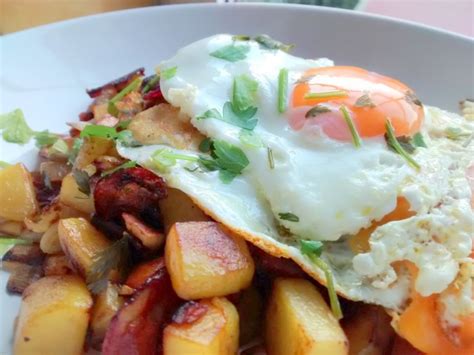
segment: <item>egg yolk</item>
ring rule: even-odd
[[[307,125],[315,125],[320,127],[327,136],[340,140],[351,140],[351,135],[347,125],[339,108],[344,105],[350,114],[358,133],[361,138],[379,136],[385,134],[386,130],[385,126],[386,120],[390,120],[395,132],[396,136],[411,136],[418,132],[422,123],[424,115],[422,105],[408,86],[394,79],[387,77],[355,67],[345,66],[336,66],[332,67],[315,68],[305,72],[294,88],[292,95],[291,110],[289,116],[290,127],[298,131]]]

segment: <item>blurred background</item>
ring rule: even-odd
[[[261,1],[249,0],[245,1],[233,0],[202,1],[196,0],[0,0],[0,34],[5,34],[44,24],[77,17],[117,10],[147,6],[205,2],[229,3],[238,2],[254,2],[291,3],[337,7],[378,14],[409,20],[474,37],[474,0],[291,0],[287,1],[279,0],[271,0]]]

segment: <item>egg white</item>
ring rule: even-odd
[[[446,127],[457,126],[474,135],[474,125],[455,115],[433,108],[425,108],[426,119],[422,131],[429,148],[418,148],[413,157],[422,166],[420,171],[413,170],[399,155],[389,151],[383,138],[364,139],[362,147],[357,149],[350,143],[331,140],[317,130],[292,131],[284,114],[277,111],[278,72],[282,67],[289,70],[289,90],[307,69],[333,64],[328,60],[305,60],[280,51],[261,48],[255,41],[247,42],[251,49],[244,60],[230,62],[210,56],[212,52],[234,42],[231,35],[217,35],[194,43],[181,49],[173,58],[160,64],[161,71],[176,66],[176,76],[160,82],[165,99],[190,118],[192,124],[205,136],[226,141],[242,148],[250,162],[249,166],[229,184],[221,183],[217,172],[191,171],[192,162],[180,161],[166,171],[159,171],[169,186],[182,190],[210,215],[273,255],[292,258],[317,280],[324,282],[324,274],[299,252],[298,238],[320,240],[326,242],[322,258],[332,266],[338,292],[351,299],[379,304],[400,311],[408,297],[410,281],[407,270],[393,264],[398,261],[409,260],[420,269],[414,288],[423,296],[442,292],[455,280],[463,264],[472,262],[469,256],[472,245],[474,215],[470,206],[471,194],[465,173],[474,155],[473,145],[466,138],[456,141],[446,138]],[[262,147],[250,147],[239,140],[240,128],[216,119],[197,120],[196,117],[211,109],[222,111],[223,103],[230,101],[234,76],[247,74],[258,82],[258,124],[254,131],[263,142]],[[405,220],[390,222],[376,229],[370,238],[371,251],[356,255],[346,242],[354,234],[393,211],[400,195],[407,199],[416,215]],[[155,145],[135,148],[118,147],[120,155],[150,167],[151,153],[166,146]],[[279,213],[291,212],[299,217],[299,223],[279,219]],[[274,169],[268,163],[268,147],[273,151]],[[281,226],[288,228],[294,236],[280,234]],[[175,151],[184,154],[198,156],[197,152]]]

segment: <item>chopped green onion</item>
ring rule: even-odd
[[[360,147],[361,145],[361,139],[356,128],[352,119],[346,107],[344,105],[340,107],[340,110],[346,123],[348,126],[352,136],[353,143],[355,147]]]
[[[294,46],[293,44],[285,44],[281,42],[276,40],[265,34],[255,36],[254,40],[258,43],[265,48],[272,50],[281,50],[285,52],[289,52]]]
[[[420,165],[408,154],[400,144],[397,139],[394,132],[394,129],[390,121],[390,120],[387,119],[385,123],[386,132],[386,136],[388,141],[389,146],[391,147],[408,162],[409,165],[418,170],[420,169]]]
[[[81,148],[84,141],[82,138],[75,138],[73,142],[72,147],[69,153],[68,162],[71,165],[73,165]]]
[[[334,91],[323,92],[313,93],[308,93],[303,97],[306,99],[318,99],[322,98],[339,97],[347,97],[348,95],[346,91],[340,90],[336,90]]]
[[[282,68],[279,73],[278,82],[278,110],[280,113],[284,113],[286,111],[287,107],[288,81],[288,69],[284,68]]]
[[[168,80],[172,78],[176,75],[177,71],[177,66],[174,66],[161,71],[161,76],[164,80]]]
[[[259,148],[263,147],[263,143],[260,137],[253,131],[252,131],[246,129],[242,129],[239,134],[239,139],[242,144],[247,147],[254,148]]]
[[[115,104],[122,99],[131,92],[135,90],[139,87],[141,82],[141,78],[139,77],[135,79],[111,99],[108,104],[108,113],[114,116],[117,116],[119,112]]]
[[[327,264],[320,258],[322,251],[322,243],[317,241],[310,241],[300,240],[300,249],[303,255],[307,256],[315,266],[322,270],[325,275],[326,281],[330,302],[332,312],[336,319],[341,319],[343,315],[335,288],[333,275],[331,270]]]
[[[280,219],[283,220],[285,220],[293,222],[299,222],[299,217],[292,213],[288,212],[284,213],[280,213],[278,214]]]
[[[330,110],[328,107],[321,105],[317,105],[308,110],[304,117],[308,119],[313,118],[321,114],[331,112],[331,108]]]
[[[456,127],[447,127],[445,130],[446,137],[449,139],[454,140],[458,140],[464,137],[469,137],[470,135],[470,133],[461,129],[462,128]]]
[[[274,169],[275,167],[274,159],[273,154],[273,152],[271,148],[267,147],[267,153],[269,165],[270,169]]]
[[[37,147],[40,148],[47,146],[53,145],[59,138],[57,134],[50,133],[48,130],[44,130],[46,131],[37,132],[34,137],[36,144]]]
[[[148,92],[159,82],[160,78],[160,76],[158,75],[154,75],[147,83],[147,84],[143,87],[142,92],[144,94]]]
[[[91,124],[92,125],[86,125],[82,131],[81,130],[80,136],[81,138],[88,137],[97,137],[109,139],[112,139],[117,137],[117,131],[112,127],[103,126],[99,125],[95,125]]]
[[[412,141],[413,145],[417,146],[415,147],[420,147],[427,148],[427,146],[424,140],[423,135],[419,132],[413,136]]]
[[[232,40],[237,41],[249,41],[251,39],[250,36],[246,35],[234,35],[233,37],[232,35]]]
[[[137,166],[137,162],[135,161],[128,161],[112,169],[102,172],[101,177],[102,177],[115,173],[115,172],[123,169],[132,168]]]
[[[169,168],[173,166],[177,163],[177,160],[183,160],[187,161],[196,162],[200,159],[198,157],[181,154],[175,153],[169,149],[163,148],[155,151],[152,155],[150,160],[151,160],[152,165],[162,171],[166,171]]]

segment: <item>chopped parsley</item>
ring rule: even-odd
[[[327,107],[323,105],[317,105],[308,110],[306,114],[305,113],[305,118],[313,118],[319,115],[324,113],[331,112],[331,110]]]
[[[299,222],[299,217],[292,213],[288,212],[284,213],[278,213],[279,218],[282,220],[284,220],[292,222]]]
[[[238,127],[243,128],[249,130],[253,130],[257,124],[258,120],[255,116],[257,108],[253,106],[248,107],[245,111],[238,111],[234,110],[231,102],[225,102],[223,109],[223,114],[221,115],[218,110],[214,109],[209,110],[205,112],[201,115],[195,118],[198,120],[211,118],[218,119]]]
[[[53,145],[59,138],[57,134],[50,133],[48,130],[47,130],[36,133],[34,138],[36,142],[36,147],[40,148]]]
[[[264,34],[257,36],[253,39],[263,47],[267,49],[274,50],[281,50],[285,52],[288,52],[295,46],[291,44],[285,44],[281,42],[276,40],[265,34]]]
[[[224,60],[231,62],[236,62],[244,59],[247,57],[247,53],[250,51],[250,47],[247,45],[240,45],[230,44],[210,53],[211,56]]]
[[[342,90],[336,90],[332,91],[314,93],[309,93],[305,94],[304,98],[307,99],[319,99],[323,98],[340,97],[347,97],[348,95],[346,91]]]
[[[233,85],[232,106],[234,112],[239,113],[243,112],[247,110],[255,105],[257,91],[258,89],[258,82],[253,79],[245,74],[234,77]]]
[[[328,292],[329,296],[330,304],[332,312],[336,319],[341,319],[343,315],[335,288],[333,275],[331,270],[324,260],[322,260],[320,256],[321,256],[323,248],[323,244],[319,241],[305,240],[300,240],[300,247],[301,253],[309,258],[313,264],[323,271],[325,275]]]
[[[96,137],[108,139],[113,139],[117,137],[117,132],[115,128],[111,127],[89,124],[91,125],[86,125],[82,131],[81,130],[80,136],[81,138],[90,137]]]
[[[367,107],[372,108],[376,106],[373,102],[369,95],[367,93],[363,95],[356,100],[355,105],[357,107]]]
[[[13,143],[23,144],[28,143],[35,133],[28,125],[25,120],[23,112],[19,109],[16,109],[8,113],[0,115],[0,130],[2,130],[2,135],[4,140],[8,142]]]
[[[219,140],[214,140],[211,149],[211,155],[214,159],[216,166],[219,170],[219,176],[222,182],[227,183],[231,181],[235,177],[241,174],[243,170],[249,165],[249,161],[244,152],[239,148],[225,141]]]
[[[208,137],[206,137],[206,138],[202,140],[198,147],[200,151],[204,153],[208,153],[210,151],[212,142],[212,139]]]
[[[91,192],[90,179],[90,178],[87,172],[82,170],[76,169],[72,169],[72,174],[80,192],[84,193],[85,195],[89,196]]]
[[[343,116],[343,118],[349,128],[354,146],[358,148],[362,145],[361,139],[352,119],[347,109],[343,104],[340,108],[340,110]]]
[[[139,77],[135,79],[123,89],[113,97],[110,100],[108,104],[108,113],[114,116],[118,116],[119,112],[115,104],[121,100],[127,95],[131,92],[134,91],[140,87],[141,82],[141,78]]]
[[[105,249],[95,254],[92,258],[92,265],[90,270],[86,276],[86,280],[88,287],[94,294],[98,294],[107,287],[109,272],[116,269],[122,276],[128,268],[130,264],[130,242],[131,236],[125,232],[122,238],[113,243]]]
[[[278,109],[279,113],[283,113],[286,111],[287,107],[287,103],[288,97],[287,99],[288,91],[288,69],[284,68],[282,68],[279,73],[278,82]]]
[[[248,41],[252,38],[250,36],[246,35],[234,35],[233,37],[232,35],[232,40],[235,41]]]
[[[420,165],[416,162],[402,146],[399,141],[395,135],[394,129],[390,121],[387,119],[385,123],[386,133],[385,137],[388,147],[400,155],[406,160],[409,165],[418,170],[420,169]]]
[[[102,172],[101,177],[103,177],[114,173],[120,170],[125,169],[132,168],[137,166],[137,162],[135,161],[128,161],[112,169]]]
[[[161,71],[160,73],[161,77],[165,80],[168,80],[172,78],[176,75],[177,71],[177,66],[174,66]]]
[[[414,145],[417,147],[421,147],[426,148],[427,146],[424,140],[423,135],[419,132],[417,132],[413,137],[411,141],[412,141],[413,145]]]

